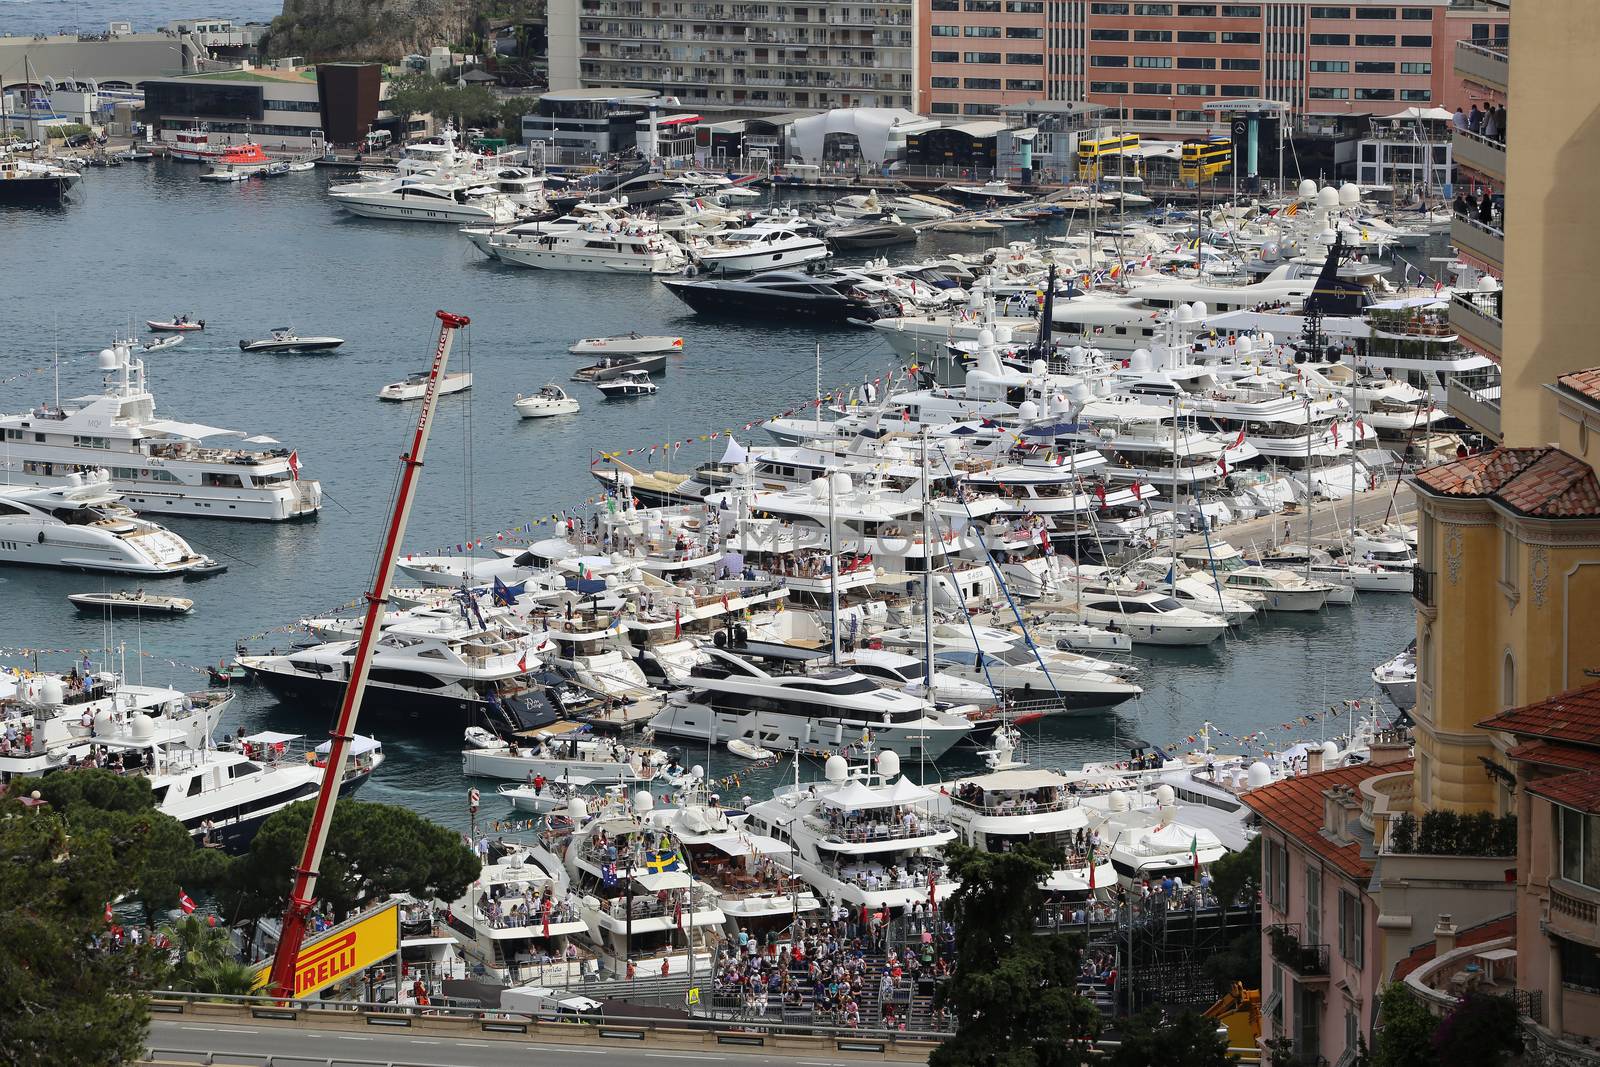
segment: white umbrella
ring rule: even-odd
[[[1453,113],[1447,109],[1441,107],[1423,108],[1413,106],[1395,114],[1383,117],[1392,120],[1447,120],[1452,118]]]

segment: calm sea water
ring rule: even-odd
[[[282,0],[233,0],[225,5],[202,5],[198,12],[195,5],[166,0],[13,0],[0,0],[0,35],[21,36],[67,32],[104,32],[111,21],[130,21],[135,31],[153,31],[169,22],[201,15],[230,19],[236,24],[268,21],[282,13]]]
[[[10,412],[53,396],[53,352],[60,355],[61,396],[97,391],[93,352],[146,318],[181,313],[208,319],[208,331],[148,360],[160,415],[272,435],[299,450],[306,474],[322,480],[328,507],[312,524],[263,525],[169,519],[171,526],[232,569],[207,583],[172,583],[169,590],[198,600],[191,617],[120,625],[113,634],[69,608],[66,593],[135,583],[44,570],[0,570],[0,660],[44,665],[64,667],[82,649],[120,648],[131,676],[192,689],[202,683],[195,665],[217,662],[243,637],[289,641],[286,625],[358,597],[366,581],[415,406],[383,404],[373,396],[380,386],[426,364],[436,335],[435,308],[471,315],[473,323],[451,360],[476,374],[471,393],[443,398],[407,546],[421,553],[496,533],[580,504],[596,492],[588,471],[592,450],[654,445],[734,426],[792,407],[813,394],[815,346],[821,344],[824,389],[882,374],[894,364],[889,351],[869,334],[697,320],[653,280],[533,271],[490,263],[448,228],[355,219],[327,202],[322,172],[233,185],[200,183],[193,167],[158,162],[87,173],[82,197],[67,209],[0,212],[0,255],[8,265],[0,316],[11,327],[0,351],[0,411]],[[1345,699],[1373,696],[1370,669],[1407,642],[1413,626],[1409,597],[1374,597],[1315,616],[1272,616],[1205,650],[1158,650],[1146,655],[1145,696],[1103,719],[1046,722],[1032,750],[1043,763],[1067,766],[1125,751],[1127,737],[1180,743],[1207,719],[1236,735],[1267,729],[1283,740],[1320,733],[1295,721]],[[681,333],[686,342],[655,397],[612,405],[574,384],[585,410],[579,417],[523,423],[511,411],[512,396],[567,377],[577,361],[565,349],[578,336],[628,331]],[[451,824],[465,824],[465,790],[456,749],[407,737],[384,737],[391,759],[364,796],[408,805]],[[235,342],[283,324],[348,339],[333,356],[244,355]],[[244,689],[226,725],[318,727],[259,692]],[[748,776],[742,788],[759,796],[777,771]],[[950,237],[938,248],[980,250],[982,238]],[[680,463],[699,462],[721,443],[683,449]],[[709,760],[713,775],[729,774],[737,762],[723,752]],[[971,767],[954,759],[929,777]]]

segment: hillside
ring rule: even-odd
[[[283,13],[274,20],[265,48],[271,57],[302,56],[310,60],[367,59],[393,62],[410,53],[426,54],[434,45],[456,46],[471,37],[480,5],[472,0],[284,0]]]

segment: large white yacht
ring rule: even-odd
[[[714,743],[740,738],[771,749],[836,750],[870,735],[876,745],[916,758],[937,759],[973,728],[965,716],[938,710],[932,704],[843,667],[831,666],[823,653],[777,644],[748,642],[736,649],[708,647],[708,661],[693,667],[688,678],[689,694],[674,694],[650,724],[658,733]]]
[[[516,219],[519,205],[495,190],[493,182],[443,175],[413,174],[377,180],[367,180],[330,187],[328,196],[353,214],[373,218],[416,222],[462,224],[508,224]]]
[[[62,485],[54,487],[0,486],[0,564],[19,564],[149,576],[171,576],[213,567],[212,560],[194,551],[183,538],[155,523],[138,517],[122,503],[105,470],[69,474]]]
[[[681,272],[687,262],[686,252],[671,237],[652,230],[636,230],[630,227],[597,223],[578,228],[545,233],[533,237],[526,235],[492,235],[488,242],[491,255],[507,263],[535,268],[604,273],[673,274]]]
[[[510,983],[527,982],[558,989],[580,984],[597,966],[593,953],[578,943],[587,930],[575,897],[570,893],[566,871],[541,850],[511,844],[506,851],[481,867],[479,875],[459,898],[445,904],[445,927],[474,972],[480,967],[488,978]]]
[[[843,756],[830,756],[825,765],[825,782],[783,787],[770,799],[749,806],[746,826],[792,847],[794,869],[824,896],[853,908],[902,912],[915,903],[939,904],[958,888],[939,856],[942,849],[958,837],[948,818],[936,812],[938,794],[900,775],[900,757],[890,749],[875,754],[875,771],[852,770]]]
[[[747,273],[793,267],[826,258],[829,254],[827,242],[822,238],[801,233],[791,226],[783,223],[761,223],[742,229],[726,231],[717,235],[714,243],[697,246],[692,250],[694,258],[705,270],[726,273]]]
[[[131,507],[140,512],[281,522],[315,515],[321,504],[320,482],[300,477],[300,456],[269,439],[237,431],[156,417],[154,397],[148,389],[143,359],[134,359],[132,342],[119,340],[98,354],[98,368],[106,380],[104,393],[75,398],[15,415],[0,415],[0,481],[62,487],[74,471],[86,466],[108,468],[112,485]],[[203,443],[224,438],[239,440],[224,448]]]

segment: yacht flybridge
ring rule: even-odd
[[[0,415],[0,481],[46,487],[67,487],[72,472],[84,467],[109,468],[109,487],[122,495],[126,505],[140,512],[262,521],[286,521],[315,515],[321,504],[320,482],[302,478],[298,453],[280,446],[276,440],[239,431],[156,417],[154,397],[148,389],[144,360],[134,358],[131,342],[119,340],[98,354],[98,367],[106,383],[102,394],[69,399],[16,415]],[[236,439],[226,448],[206,443],[222,439]]]

